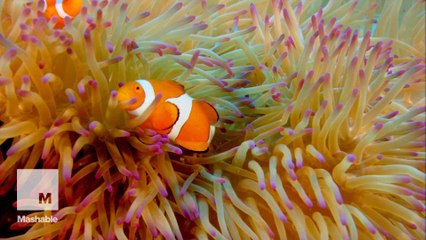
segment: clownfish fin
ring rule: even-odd
[[[152,86],[155,92],[161,92],[163,96],[164,101],[167,99],[171,98],[175,98],[185,93],[184,86],[175,81],[169,80],[148,80],[148,81]]]
[[[82,0],[65,0],[61,3],[63,4],[63,8],[66,10],[67,14],[73,18],[74,17],[79,14],[79,13],[81,9],[83,4],[82,5]]]
[[[214,107],[210,104],[204,101],[200,100],[194,100],[193,102],[194,106],[196,104],[200,106],[200,108],[201,110],[202,108],[204,115],[205,113],[209,120],[212,125],[216,123],[218,121],[219,117],[218,113]]]
[[[164,133],[168,132],[169,128],[170,130],[177,120],[179,115],[179,111],[177,107],[173,104],[171,103],[166,102],[159,104],[152,113],[149,118],[152,123],[152,128],[158,132],[160,133]]]

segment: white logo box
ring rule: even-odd
[[[17,169],[17,211],[41,211],[58,210],[58,169]]]

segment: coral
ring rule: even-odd
[[[54,215],[60,219],[56,224],[13,223],[9,231],[24,230],[24,234],[11,239],[57,238],[150,239],[160,236],[166,239],[247,239],[421,239],[425,237],[425,21],[424,1],[373,2],[332,0],[328,1],[205,1],[85,1],[80,15],[73,19],[66,18],[64,29],[54,29],[56,19],[45,20],[42,1],[31,2],[6,0],[0,2],[0,140],[2,151],[0,158],[0,195],[14,192],[17,168],[58,168],[60,172],[60,210],[56,212],[33,212],[29,216]],[[183,151],[164,135],[138,127],[145,117],[130,119],[117,105],[117,90],[124,82],[140,79],[172,79],[182,84],[191,96],[204,99],[214,105],[220,116],[217,133],[208,153],[200,154]]]

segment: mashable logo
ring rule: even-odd
[[[17,210],[22,211],[43,211],[58,210],[58,169],[17,169]]]

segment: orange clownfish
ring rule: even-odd
[[[74,18],[80,12],[82,5],[82,0],[44,0],[44,7],[43,11],[45,16],[47,19],[51,19],[52,17],[56,16],[58,20],[57,25],[56,23],[55,28],[62,28],[64,25],[64,18],[67,17]]]
[[[154,130],[162,134],[167,134],[170,139],[186,149],[197,152],[202,152],[207,151],[214,134],[215,130],[214,124],[218,121],[218,114],[214,107],[205,101],[194,99],[185,93],[183,86],[176,82],[167,80],[163,81],[155,80],[137,80],[124,84],[118,91],[118,99],[119,103],[129,102],[124,108],[129,113],[131,117],[137,117],[144,113],[154,101],[156,95],[161,93],[161,98],[146,121],[142,123],[141,128]]]

